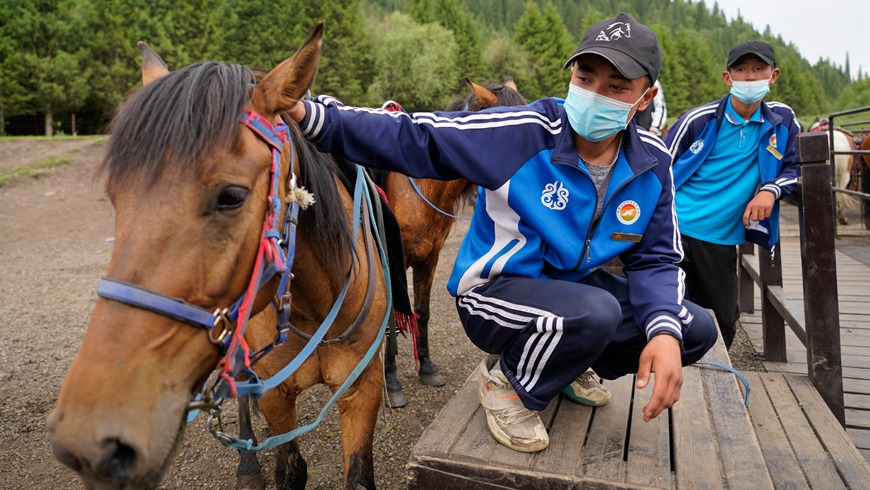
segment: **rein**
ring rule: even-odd
[[[471,220],[471,217],[459,216],[448,213],[440,208],[424,196],[423,194],[417,185],[415,179],[409,176],[408,177],[409,181],[419,197],[423,199],[427,204],[435,210],[442,214],[455,219],[466,220]]]
[[[280,119],[274,126],[257,113],[247,109],[239,120],[271,147],[272,157],[269,208],[264,219],[254,270],[244,293],[228,307],[211,312],[199,306],[118,279],[103,277],[98,284],[97,293],[100,297],[159,314],[207,331],[209,340],[217,346],[222,357],[215,367],[221,374],[210,390],[205,385],[188,408],[187,424],[191,422],[201,409],[210,409],[209,430],[225,446],[258,451],[286,442],[314,428],[336,401],[358,377],[371,360],[380,345],[392,305],[385,246],[379,247],[387,292],[387,307],[379,332],[374,342],[352,373],[324,408],[316,422],[283,435],[272,437],[256,448],[250,440],[240,440],[223,432],[220,417],[222,402],[228,397],[235,397],[247,394],[259,398],[293,374],[319,345],[346,340],[361,323],[374,298],[373,251],[371,231],[367,225],[371,214],[371,202],[362,203],[364,178],[361,167],[357,167],[357,182],[354,194],[354,212],[353,235],[355,243],[362,221],[370,275],[364,307],[352,325],[337,339],[322,341],[337,316],[349,288],[353,272],[351,268],[344,286],[331,310],[313,335],[305,334],[291,325],[289,320],[291,296],[289,290],[295,251],[296,230],[301,201],[307,203],[305,190],[297,187],[293,169],[293,148],[288,127]],[[253,354],[244,338],[244,332],[251,314],[253,301],[260,289],[279,274],[280,280],[274,303],[278,314],[277,333],[273,342]],[[287,340],[289,331],[294,331],[310,340],[294,359],[271,378],[262,380],[250,367],[274,348]],[[279,196],[281,156],[285,145],[291,147],[289,188],[285,201],[283,225],[278,232],[282,204]],[[241,373],[250,377],[243,382],[235,379]],[[381,245],[378,229],[374,227],[374,232]]]

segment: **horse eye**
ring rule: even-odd
[[[216,207],[218,211],[227,211],[237,209],[243,205],[249,194],[248,190],[241,187],[230,186],[223,190],[220,194],[217,199]]]

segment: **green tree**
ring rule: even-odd
[[[398,101],[409,111],[427,111],[443,109],[455,94],[455,82],[460,75],[458,71],[458,48],[451,32],[436,24],[417,24],[409,16],[399,13],[393,13],[386,16],[380,24],[368,31],[372,34],[372,45],[377,46],[374,63],[374,79],[368,90],[369,105],[380,105],[383,101],[391,99]]]
[[[372,49],[363,28],[360,2],[356,0],[324,0],[320,5],[320,10],[315,14],[325,21],[325,30],[321,62],[314,88],[318,92],[326,93],[334,95],[344,102],[353,105],[363,105],[366,101],[366,92],[374,76],[372,65]]]
[[[845,88],[834,106],[836,111],[862,107],[870,107],[870,79],[864,79],[856,82]]]
[[[84,45],[82,24],[75,12],[76,2],[72,0],[43,0],[18,3],[11,13],[7,26],[16,38],[20,57],[16,57],[16,61],[20,61],[21,75],[27,75],[18,82],[30,95],[31,109],[44,114],[45,134],[50,137],[53,133],[54,115],[59,112],[76,110],[81,107],[88,94],[88,82],[90,71],[86,62],[90,57]]]
[[[528,86],[524,86],[523,91],[528,98],[533,99],[557,95],[562,96],[566,95],[570,76],[562,67],[564,62],[572,52],[573,46],[566,28],[554,6],[549,3],[542,13],[538,5],[530,1],[526,3],[526,8],[515,29],[514,40],[526,54],[531,64],[529,70],[535,77]]]
[[[21,47],[23,32],[18,30],[21,26],[15,24],[18,0],[0,0],[0,136],[5,135],[6,129],[6,118],[29,112],[31,105],[31,95],[23,83],[27,75],[24,71],[23,52]]]
[[[310,2],[303,0],[283,0],[280,8],[276,8],[276,3],[271,0],[246,0],[231,3],[227,31],[225,35],[224,58],[229,61],[245,65],[260,71],[267,71],[294,53],[314,26],[315,18],[310,11]],[[330,26],[326,25],[327,33]]]
[[[81,0],[76,11],[81,15],[85,28],[89,58],[86,62],[90,72],[88,83],[90,90],[85,105],[93,112],[109,117],[113,109],[141,80],[141,55],[136,45],[139,34],[136,28],[137,7],[140,3],[130,0]]]
[[[679,29],[673,39],[673,43],[669,45],[669,53],[674,57],[667,62],[669,86],[662,85],[667,96],[668,112],[678,115],[694,107],[721,97],[727,93],[727,88],[722,79],[722,68],[725,63],[715,63],[713,54],[702,36],[693,31],[686,29]],[[679,53],[678,57],[672,54]]]

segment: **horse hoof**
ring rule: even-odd
[[[427,386],[440,387],[446,384],[442,377],[436,372],[432,373],[424,373],[420,372],[419,377],[421,383]]]
[[[387,390],[388,401],[391,408],[399,408],[403,407],[407,405],[407,401],[402,391]]]

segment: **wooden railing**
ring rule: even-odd
[[[783,291],[780,244],[776,245],[774,254],[761,247],[759,252],[757,269],[750,255],[754,255],[755,244],[741,245],[738,266],[739,302],[741,312],[753,312],[754,285],[758,285],[761,292],[761,312],[765,361],[786,362],[786,323],[806,347],[808,377],[841,425],[845,425],[836,265],[834,239],[835,235],[834,204],[831,183],[831,168],[827,162],[830,157],[827,134],[822,133],[802,133],[797,138],[798,154],[801,164],[798,197],[785,200],[797,206],[799,211],[800,241],[804,303],[802,311]]]

